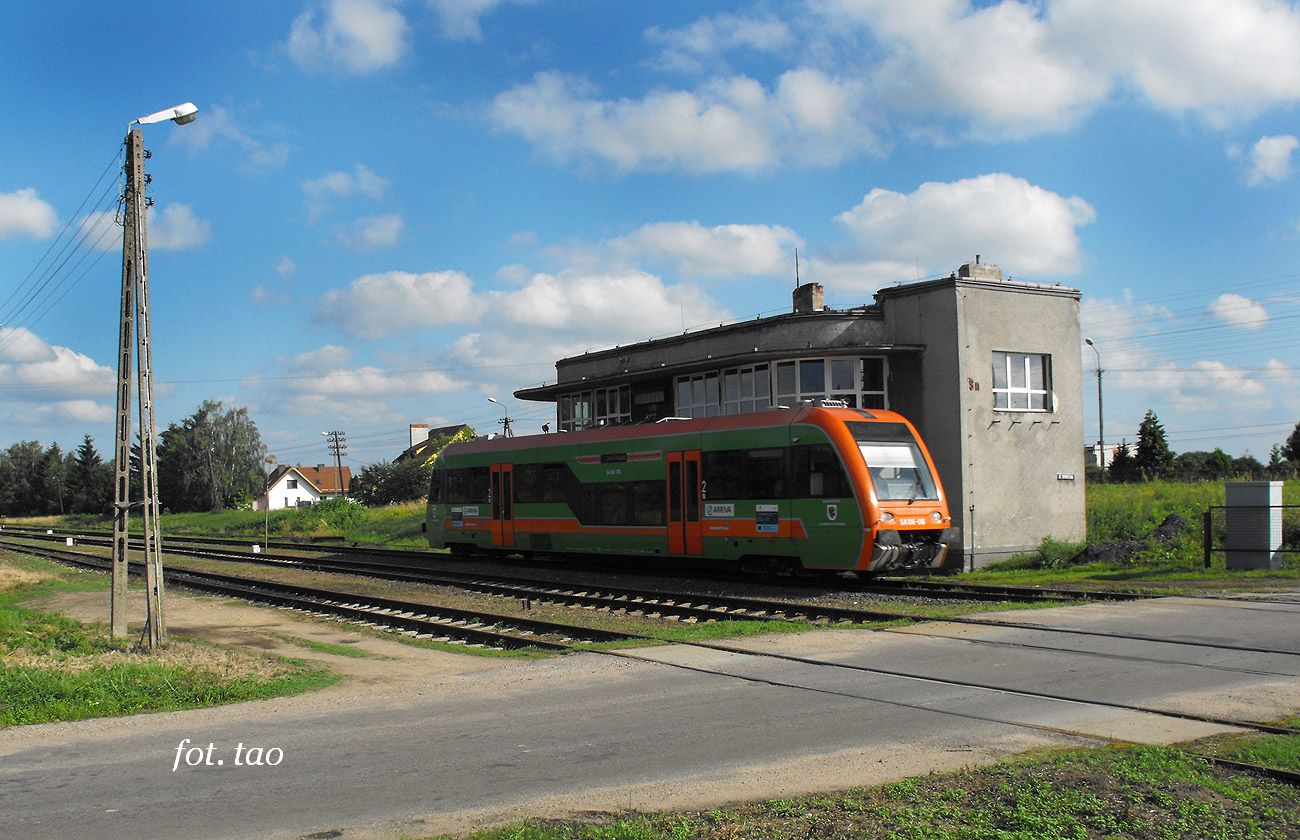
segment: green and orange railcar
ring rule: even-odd
[[[426,527],[430,547],[455,553],[484,552],[531,555],[630,555],[651,558],[700,558],[737,567],[875,572],[902,570],[953,570],[961,564],[961,536],[952,523],[942,486],[927,449],[908,420],[893,412],[816,405],[702,419],[669,419],[649,424],[600,428],[579,432],[475,440],[448,446],[435,462]]]

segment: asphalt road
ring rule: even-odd
[[[1095,743],[1109,739],[1157,743],[1200,737],[1222,728],[1082,702],[1065,702],[1015,693],[1025,691],[1260,721],[1300,712],[1300,596],[1289,601],[1263,602],[1184,600],[1082,606],[999,616],[1031,626],[1021,629],[940,624],[896,632],[822,632],[735,642],[755,649],[913,675],[909,677],[685,647],[648,648],[623,659],[589,653],[478,671],[472,685],[443,686],[393,702],[301,711],[288,702],[269,715],[258,704],[133,718],[81,738],[66,725],[0,732],[0,838],[253,838],[305,836],[378,837],[468,828],[505,817],[593,808],[707,806],[741,799],[845,788],[994,758],[1031,747]],[[1031,625],[1153,637],[1159,642],[1050,632]],[[1003,691],[948,684],[944,680],[993,684]],[[249,766],[257,746],[262,766]]]

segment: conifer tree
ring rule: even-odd
[[[1174,456],[1168,445],[1166,434],[1153,410],[1148,409],[1139,428],[1135,458],[1137,470],[1142,477],[1148,480],[1168,477],[1173,464]]]

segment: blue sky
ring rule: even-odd
[[[388,0],[10,3],[0,8],[0,125],[0,446],[29,438],[73,448],[86,432],[111,451],[121,230],[113,225],[122,139],[132,118],[188,100],[202,109],[194,124],[145,126],[154,204],[149,223],[157,414],[162,425],[190,415],[204,398],[247,407],[281,462],[327,461],[323,430],[346,430],[354,467],[393,457],[406,446],[408,423],[468,422],[489,431],[501,414],[486,398],[504,399],[524,431],[552,418],[552,406],[508,399],[513,390],[552,381],[557,357],[788,309],[796,246],[803,279],[822,282],[832,305],[864,304],[881,285],[947,274],[978,253],[1014,278],[1081,288],[1083,328],[1104,357],[1107,440],[1133,439],[1144,411],[1155,409],[1177,451],[1214,448],[1266,458],[1300,418],[1300,192],[1300,8],[1273,0],[1158,0],[690,2],[549,2],[545,0]],[[1094,355],[1084,346],[1086,436],[1095,438]]]

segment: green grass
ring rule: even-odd
[[[0,670],[0,727],[194,708],[297,694],[322,688],[335,682],[336,678],[326,670],[307,670],[279,678],[225,677],[197,668],[148,664],[119,663],[111,666],[97,666],[74,674],[43,668],[7,667]]]
[[[159,525],[163,532],[181,535],[241,537],[260,542],[268,531],[271,540],[336,538],[344,542],[373,543],[404,547],[427,548],[421,527],[425,516],[425,504],[416,503],[367,509],[356,505],[344,505],[331,500],[308,508],[269,511],[269,518],[263,512],[230,510],[199,513],[163,513]],[[43,526],[106,531],[112,528],[111,519],[82,515],[59,517],[41,517],[38,522]],[[140,528],[139,517],[132,517],[133,530]],[[15,518],[12,522],[19,524],[30,520]]]
[[[785,838],[878,837],[896,840],[957,840],[961,838],[1003,838],[1021,840],[1044,838],[1290,838],[1300,831],[1300,792],[1292,787],[1216,768],[1179,750],[1157,747],[1136,747],[1071,752],[1011,761],[990,768],[912,778],[881,786],[806,797],[771,800],[700,812],[611,814],[588,821],[532,821],[466,835],[473,840],[665,840],[669,838]]]
[[[1231,735],[1213,737],[1197,744],[1198,751],[1241,762],[1272,768],[1300,772],[1300,735]],[[1292,728],[1300,728],[1300,717],[1280,722]]]
[[[270,677],[241,676],[227,677],[198,665],[124,660],[111,654],[126,652],[129,643],[107,639],[103,627],[89,627],[59,614],[21,607],[21,601],[68,591],[106,590],[108,578],[80,574],[34,558],[4,553],[5,564],[50,575],[49,579],[0,593],[0,653],[23,663],[40,656],[39,664],[0,665],[0,727],[199,707],[296,694],[324,687],[338,680],[331,672],[291,660],[282,660],[282,675]],[[89,667],[73,667],[90,662]]]

